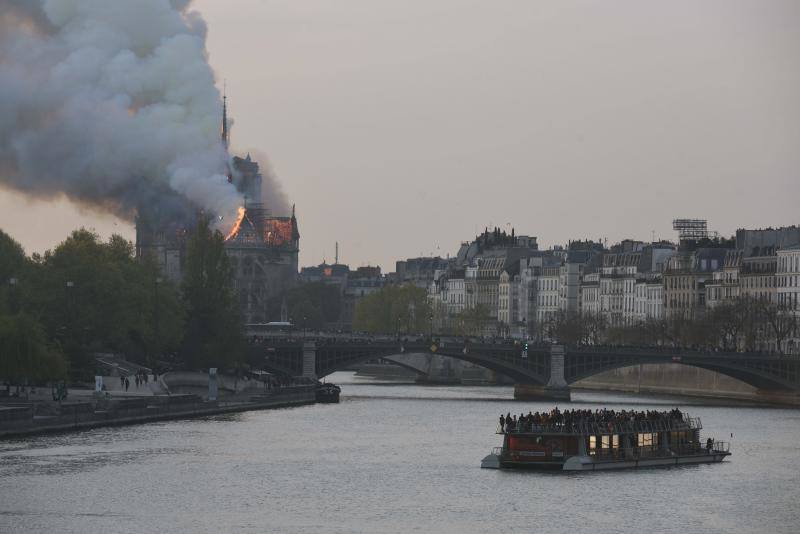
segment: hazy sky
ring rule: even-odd
[[[795,0],[643,1],[517,1],[453,0],[388,2],[377,0],[196,0],[194,4],[208,22],[210,61],[220,80],[227,79],[234,148],[256,148],[267,154],[291,201],[296,202],[301,234],[301,265],[333,259],[334,241],[340,241],[340,261],[356,266],[372,262],[392,271],[397,258],[453,252],[485,226],[514,226],[518,234],[537,235],[544,247],[577,238],[627,238],[674,237],[670,221],[676,217],[707,217],[711,228],[730,235],[736,228],[800,224],[800,2]],[[49,247],[83,223],[105,233],[125,226],[60,204],[56,209],[42,203],[27,205],[19,196],[0,192],[0,226],[33,251]]]

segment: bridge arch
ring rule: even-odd
[[[445,342],[385,340],[376,342],[372,340],[342,342],[323,338],[319,343],[303,339],[302,346],[299,341],[267,344],[253,347],[254,360],[268,367],[284,370],[293,376],[324,377],[334,372],[372,359],[387,358],[401,354],[441,355],[472,363],[507,376],[519,383],[551,388],[562,387],[606,371],[643,364],[679,363],[688,366],[710,370],[743,382],[761,390],[782,391],[800,391],[800,359],[789,359],[763,354],[674,351],[665,348],[603,347],[566,348],[561,346],[536,346],[525,353],[518,344],[481,344],[449,340]]]
[[[345,350],[339,350],[335,347],[320,346],[317,351],[316,370],[317,376],[324,377],[334,372],[372,359],[385,358],[405,354],[435,354],[475,364],[523,383],[543,385],[549,380],[550,352],[531,353],[529,358],[521,359],[519,348],[490,351],[482,350],[465,350],[463,346],[454,346],[433,351],[427,345],[402,347],[397,345],[391,347],[366,345],[362,348],[349,348]]]
[[[773,358],[720,358],[715,362],[701,356],[680,357],[660,356],[609,355],[596,355],[588,361],[569,353],[565,365],[565,380],[569,384],[609,371],[646,364],[676,364],[708,370],[737,380],[758,389],[769,390],[785,390],[789,391],[798,389],[798,364]]]
[[[419,362],[412,363],[408,361],[407,357],[419,357],[428,356],[427,354],[421,353],[405,353],[401,354],[396,354],[382,357],[386,360],[398,366],[416,373],[418,375],[424,375],[428,374],[429,370],[425,369],[418,365]]]

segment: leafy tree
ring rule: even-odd
[[[333,323],[339,320],[342,309],[342,298],[338,287],[320,282],[315,282],[302,285],[289,289],[281,299],[285,299],[289,315],[294,324],[301,328],[323,329],[326,323]]]
[[[243,327],[233,288],[233,275],[231,266],[224,248],[224,238],[219,231],[212,232],[207,219],[201,218],[188,244],[183,290],[183,296],[187,311],[186,324],[187,328],[182,351],[186,359],[194,368],[223,367],[238,364],[244,357],[244,342]]]
[[[16,313],[20,306],[21,297],[20,293],[23,289],[22,279],[26,276],[30,266],[30,262],[27,258],[21,245],[14,240],[7,234],[0,230],[0,313]]]
[[[477,304],[476,306],[464,309],[457,317],[457,324],[462,335],[484,335],[486,327],[491,322],[491,316],[488,308],[482,304]]]
[[[353,324],[355,330],[380,333],[427,333],[431,327],[431,309],[427,299],[427,294],[425,290],[411,284],[387,286],[378,291],[359,300],[355,310]]]
[[[295,325],[299,328],[317,330],[322,330],[325,326],[325,319],[321,307],[306,299],[296,301],[289,307],[290,313],[290,317]]]
[[[48,337],[60,343],[71,364],[70,368],[75,378],[88,379],[94,372],[93,352],[107,352],[123,353],[128,358],[145,363],[158,358],[162,351],[177,349],[183,335],[183,312],[176,288],[164,280],[158,283],[158,267],[149,260],[139,261],[135,258],[133,244],[119,236],[113,236],[105,243],[93,232],[80,228],[52,251],[34,259],[25,286],[27,290],[26,310],[39,318],[45,327]]]
[[[18,314],[13,316],[0,316],[0,379],[13,384],[42,383],[49,381],[62,379],[66,377],[67,366],[65,361],[58,351],[47,343],[46,335],[40,324],[26,314]]]

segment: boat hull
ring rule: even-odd
[[[498,469],[558,470],[569,471],[591,471],[640,468],[698,464],[705,463],[718,463],[731,454],[729,452],[719,451],[689,455],[677,455],[669,457],[644,458],[620,460],[598,460],[589,456],[572,456],[563,461],[546,462],[548,461],[535,462],[513,461],[503,460],[498,454],[491,454],[482,459],[481,468]]]
[[[333,384],[328,383],[326,384],[319,384],[316,389],[315,394],[317,404],[318,403],[338,403],[341,390],[342,389]]]
[[[319,391],[316,395],[316,403],[339,403],[339,393],[327,394],[329,393],[319,393]]]
[[[730,452],[716,452],[686,455],[678,455],[667,457],[662,457],[599,461],[587,456],[575,456],[568,459],[564,462],[563,471],[589,471],[634,468],[685,465],[707,463],[720,463],[725,457],[730,456]]]

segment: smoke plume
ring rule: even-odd
[[[268,158],[264,152],[256,148],[250,148],[241,152],[249,154],[259,165],[262,176],[261,202],[271,215],[278,216],[287,216],[291,214],[291,206],[288,198]]]
[[[220,141],[221,101],[205,51],[206,26],[198,14],[189,10],[190,0],[0,0],[0,185],[37,197],[67,196],[75,202],[104,209],[131,221],[140,207],[158,205],[161,212],[193,206],[232,220],[243,200],[225,176],[226,153]]]

